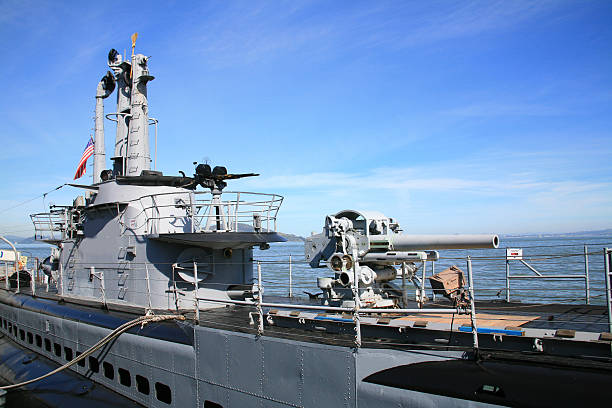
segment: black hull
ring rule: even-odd
[[[17,407],[60,407],[64,408],[75,407],[101,408],[110,406],[119,407],[139,407],[142,406],[71,370],[65,370],[40,381],[14,390],[9,390],[6,395],[6,408]],[[35,352],[25,349],[3,335],[0,339],[0,382],[4,385],[12,384],[35,378],[45,374],[57,368],[58,364]]]
[[[544,364],[527,361],[516,361],[476,357],[457,360],[418,363],[400,366],[378,372],[367,377],[364,381],[374,384],[444,396],[505,406],[538,408],[543,407],[581,406],[587,401],[594,406],[606,406],[609,402],[607,388],[612,382],[612,367],[591,368],[560,366],[553,363]]]

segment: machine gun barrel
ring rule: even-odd
[[[456,235],[410,235],[399,234],[387,236],[369,236],[370,248],[376,248],[381,246],[388,242],[388,248],[397,251],[408,251],[430,249],[473,249],[498,248],[499,244],[499,239],[497,235],[493,234],[478,234]]]

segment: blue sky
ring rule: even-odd
[[[612,1],[427,1],[150,2],[144,7],[138,3],[94,2],[0,1],[0,42],[3,52],[0,127],[2,182],[0,186],[0,233],[31,235],[28,213],[43,211],[43,205],[69,203],[79,191],[68,187],[18,207],[10,208],[70,180],[93,126],[95,86],[105,72],[108,49],[129,50],[131,33],[138,31],[137,51],[150,56],[149,69],[156,79],[149,84],[150,113],[159,120],[158,168],[166,174],[192,173],[192,162],[207,159],[237,172],[259,172],[261,177],[236,181],[227,189],[278,193],[286,197],[278,219],[280,230],[304,235],[321,229],[325,215],[347,208],[378,210],[399,220],[406,232],[423,233],[518,232],[564,232],[612,227]],[[107,157],[115,134],[109,121],[106,125]],[[114,111],[114,96],[106,100],[106,112]]]

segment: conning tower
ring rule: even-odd
[[[276,231],[276,216],[283,198],[279,195],[224,191],[226,181],[258,174],[232,174],[223,166],[197,165],[193,176],[173,176],[150,170],[151,159],[148,127],[151,120],[148,111],[147,84],[154,78],[149,73],[146,55],[133,53],[130,64],[113,48],[108,55],[108,65],[114,74],[107,72],[98,85],[96,95],[94,183],[88,186],[76,185],[89,191],[85,197],[77,197],[72,205],[51,207],[51,212],[32,215],[38,239],[57,246],[57,251],[48,259],[46,271],[56,283],[59,295],[68,298],[81,298],[99,301],[104,304],[120,304],[151,309],[173,309],[192,308],[198,297],[221,299],[253,297],[253,247],[267,248],[270,242],[285,241]],[[104,139],[104,100],[117,88],[117,110],[105,116],[117,124],[112,171],[105,170]],[[202,302],[201,307],[219,306]]]

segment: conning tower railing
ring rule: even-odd
[[[239,224],[252,224],[255,231],[275,232],[277,229],[276,218],[284,197],[273,194],[269,194],[246,192],[232,192],[224,193],[224,197],[230,197],[225,200],[216,200],[214,196],[209,199],[203,197],[202,192],[196,192],[195,197],[195,205],[194,224],[199,232],[218,230],[239,231]]]
[[[30,215],[32,221],[35,229],[35,239],[37,240],[49,242],[58,242],[65,239],[68,226],[69,216],[66,208],[60,208],[58,209],[52,209],[50,212],[33,214]]]
[[[137,229],[144,228],[144,234],[167,233],[242,232],[246,231],[265,232],[277,232],[277,215],[283,200],[282,195],[248,192],[224,192],[222,196],[212,194],[208,192],[172,192],[143,196],[133,201],[122,212],[120,216],[120,223],[127,229]],[[128,218],[127,212],[134,209],[140,210],[137,214],[131,213]]]

